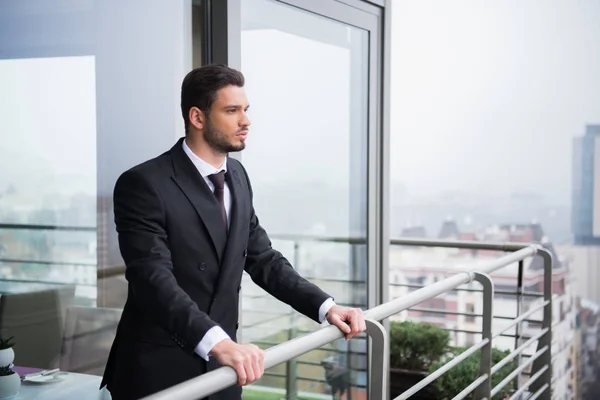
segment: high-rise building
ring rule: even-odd
[[[585,136],[574,138],[573,157],[572,215],[572,231],[574,236],[575,244],[581,245],[600,244],[600,125],[587,125]]]

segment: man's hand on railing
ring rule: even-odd
[[[329,323],[338,327],[341,331],[345,333],[345,339],[348,340],[366,330],[366,326],[362,310],[358,308],[351,308],[335,305],[326,313],[326,318]]]
[[[230,366],[236,371],[238,378],[238,385],[242,386],[250,384],[260,379],[264,372],[264,364],[265,358],[264,351],[252,344],[238,344],[230,339],[226,339],[216,344],[208,355],[214,357],[223,366]]]

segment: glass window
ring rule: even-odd
[[[29,1],[9,0],[0,2],[0,133],[0,279],[0,327],[2,336],[15,336],[15,366],[34,368],[54,368],[98,375],[102,373],[127,290],[112,216],[112,193],[116,179],[125,170],[170,148],[184,131],[179,106],[179,92],[182,78],[192,65],[192,1],[187,0],[179,8],[159,0],[122,2],[53,0],[49,1]],[[114,267],[122,272],[108,279],[98,279]],[[193,48],[201,48],[196,40]]]
[[[300,9],[269,0],[242,1],[242,70],[245,75],[252,125],[247,149],[242,154],[242,160],[252,180],[256,212],[276,247],[289,259],[297,270],[332,295],[339,304],[366,307],[367,260],[366,253],[367,177],[368,32]],[[332,368],[341,368],[355,392],[363,392],[366,385],[366,340],[358,339],[349,345],[343,340],[301,357],[286,379],[275,377],[286,373],[285,366],[268,372],[260,385],[276,387],[283,395],[286,387],[302,392],[327,393],[331,391]],[[314,329],[315,325],[251,284],[248,276],[243,287],[243,319],[242,340],[274,344]]]
[[[33,288],[54,287],[64,283],[77,284],[76,296],[81,304],[95,304],[96,262],[96,115],[95,56],[82,56],[7,58],[0,59],[0,128],[3,133],[0,160],[2,171],[11,172],[0,174],[0,292],[17,293]]]

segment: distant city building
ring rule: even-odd
[[[578,380],[579,390],[582,400],[589,400],[596,399],[600,390],[600,353],[600,305],[584,298],[578,302],[577,323],[577,327],[580,332],[580,342],[578,366]]]
[[[439,233],[438,238],[443,239],[456,238],[458,237],[460,232],[459,231],[457,223],[451,218],[447,218],[444,222],[441,228]]]
[[[572,218],[572,228],[575,244],[582,245],[600,244],[600,125],[587,125],[585,136],[574,138],[573,149]]]
[[[576,245],[568,244],[559,246],[557,250],[563,259],[568,262],[574,286],[579,297],[589,299],[600,304],[600,245]]]
[[[573,244],[564,245],[560,250],[562,256],[568,258],[573,272],[574,282],[578,295],[596,302],[600,302],[600,163],[600,125],[588,125],[584,136],[575,138],[573,150],[573,182],[572,205],[572,224]]]

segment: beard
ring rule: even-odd
[[[222,132],[215,128],[208,119],[204,133],[204,139],[209,146],[214,150],[220,153],[226,154],[232,152],[236,152],[241,151],[245,149],[245,142],[241,142],[236,144],[230,142],[228,135]]]

